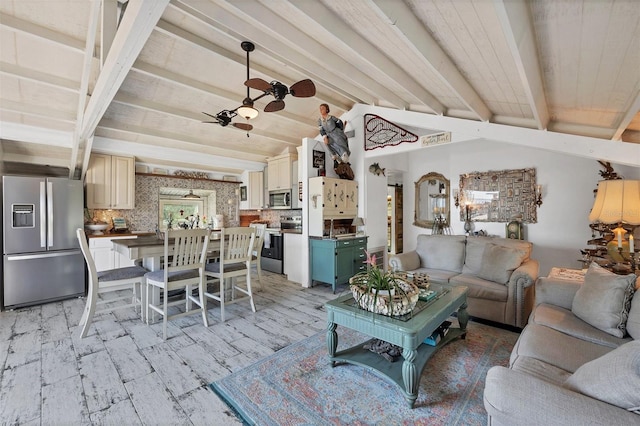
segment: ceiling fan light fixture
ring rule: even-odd
[[[237,109],[237,113],[241,116],[248,120],[253,119],[257,117],[259,113],[256,109],[251,106],[245,105],[243,105]]]

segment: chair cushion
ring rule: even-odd
[[[231,272],[246,269],[245,263],[235,263],[231,264],[225,265],[225,272]],[[212,262],[205,265],[205,272],[220,273],[220,262]]]
[[[591,325],[616,337],[623,337],[626,330],[626,325],[631,299],[635,286],[636,276],[632,274],[628,275],[617,275],[592,262],[585,276],[584,284],[579,288],[574,297],[572,305],[572,312],[581,319]]]
[[[198,270],[186,270],[184,271],[173,271],[168,273],[168,281],[171,282],[194,278],[200,277]],[[164,274],[165,270],[160,270],[146,273],[145,276],[149,281],[164,282]]]
[[[640,413],[640,341],[631,341],[608,353],[579,367],[567,380],[564,386],[572,390],[636,413]]]
[[[527,256],[527,253],[521,250],[502,246],[494,244],[486,244],[482,258],[482,265],[478,276],[484,279],[502,284],[506,284],[514,270],[521,265]]]
[[[132,266],[130,267],[118,268],[114,269],[101,271],[97,273],[98,281],[106,282],[109,281],[114,281],[137,278],[138,277],[142,278],[148,271],[144,268],[140,266]]]

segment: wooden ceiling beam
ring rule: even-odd
[[[538,129],[543,130],[547,129],[550,118],[544,90],[543,78],[537,52],[536,39],[528,4],[524,1],[502,0],[495,0],[494,4],[505,38],[518,72],[522,86],[537,124]]]
[[[617,124],[615,131],[611,139],[615,141],[621,141],[622,135],[636,116],[640,113],[640,85],[636,87],[635,96],[631,97],[630,105],[627,107],[626,111]]]
[[[427,30],[407,5],[402,1],[376,0],[368,0],[372,8],[377,8],[380,14],[388,20],[389,24],[394,27],[399,37],[416,50],[425,60],[434,73],[440,77],[441,83],[454,92],[457,96],[480,120],[487,121],[491,119],[492,113],[476,91],[458,69],[454,63]]]
[[[94,131],[116,93],[120,87],[156,25],[170,0],[141,0],[136,2],[130,2],[120,24],[111,48],[98,78],[90,100],[85,110],[85,114],[80,133],[80,138],[86,140]]]
[[[342,43],[355,51],[372,66],[387,76],[393,83],[401,86],[419,102],[428,107],[434,114],[444,114],[446,108],[429,92],[415,80],[415,78],[381,52],[377,47],[367,40],[320,2],[299,1],[290,3],[308,16],[312,20],[325,29],[330,29],[329,33],[334,39],[334,43]]]
[[[77,93],[78,91],[79,83],[73,80],[53,75],[43,72],[4,62],[0,62],[0,74],[3,74],[11,76],[24,80],[32,82],[68,92]]]

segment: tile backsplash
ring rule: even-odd
[[[188,189],[204,189],[216,191],[216,210],[218,214],[224,214],[224,227],[239,226],[239,220],[235,220],[235,210],[230,216],[228,200],[237,198],[236,191],[239,187],[239,182],[228,182],[191,179],[184,179],[172,177],[136,175],[135,180],[135,210],[91,210],[93,217],[111,224],[113,217],[120,217],[125,219],[131,231],[145,231],[154,232],[158,223],[159,197],[159,187],[170,187]]]
[[[135,175],[135,210],[92,210],[91,213],[93,218],[112,224],[112,217],[124,218],[128,225],[130,231],[147,232],[154,232],[158,221],[159,199],[159,188],[164,187],[170,187],[188,189],[204,189],[216,191],[216,212],[224,215],[224,227],[239,226],[240,221],[235,219],[235,210],[230,216],[228,200],[237,198],[236,191],[239,187],[239,183],[234,182],[212,181],[159,176]],[[240,210],[238,215],[260,215],[261,219],[270,221],[268,227],[279,227],[281,216],[295,216],[301,214],[301,210],[270,210]]]

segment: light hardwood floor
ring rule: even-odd
[[[252,313],[248,302],[226,306],[227,321],[221,324],[218,303],[208,301],[210,327],[205,329],[198,313],[169,322],[168,339],[163,342],[161,322],[147,327],[132,308],[96,316],[87,337],[79,340],[77,327],[86,299],[74,299],[0,313],[0,424],[37,424],[44,425],[77,424],[152,425],[177,424],[229,425],[241,423],[228,408],[207,386],[211,382],[226,376],[295,342],[326,329],[325,302],[335,297],[330,286],[318,285],[307,290],[280,275],[264,272],[262,290],[253,293],[257,311]]]

